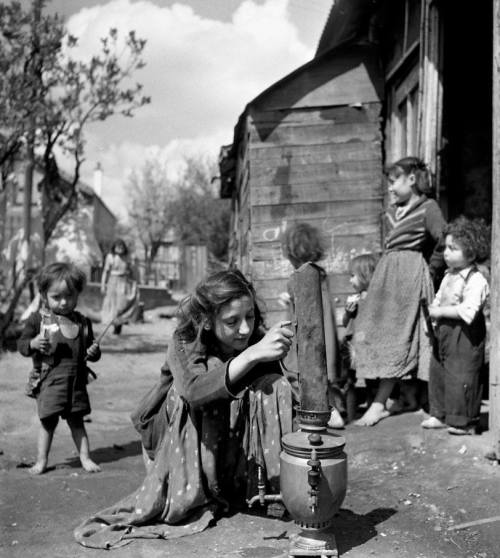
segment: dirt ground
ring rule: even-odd
[[[87,426],[94,458],[102,467],[102,473],[88,474],[80,470],[68,429],[63,421],[57,429],[51,454],[51,469],[40,477],[30,477],[26,467],[35,459],[38,424],[34,401],[24,396],[23,390],[30,362],[16,353],[7,353],[0,360],[0,557],[5,558],[99,558],[112,555],[122,558],[195,558],[268,558],[286,555],[289,535],[299,531],[291,519],[270,519],[260,512],[239,513],[221,520],[213,527],[197,535],[171,541],[141,540],[114,551],[85,549],[74,542],[72,530],[87,516],[119,500],[138,486],[144,474],[138,438],[130,423],[129,414],[138,399],[156,380],[174,324],[172,319],[161,318],[158,310],[146,313],[147,323],[126,326],[121,337],[107,336],[102,344],[104,358],[93,366],[99,377],[89,388],[93,410]],[[423,431],[418,425],[425,415],[421,411],[389,418],[373,428],[348,426],[342,433],[346,440],[349,477],[348,492],[334,526],[340,556],[352,558],[378,557],[445,558],[492,558],[500,556],[500,521],[490,521],[499,514],[500,490],[500,467],[482,457],[492,444],[488,433],[473,437],[453,437],[444,432]],[[485,519],[490,520],[470,527],[453,530],[456,526]]]

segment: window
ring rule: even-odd
[[[420,30],[422,0],[390,0],[384,24],[384,33],[386,38],[383,42],[383,50],[386,67],[386,77],[387,88],[386,159],[391,162],[408,155],[416,155],[418,151],[420,83],[419,82]]]
[[[418,66],[414,66],[410,73],[399,82],[389,87],[388,96],[388,119],[387,156],[391,162],[408,155],[416,155],[418,147],[418,108],[419,93]]]

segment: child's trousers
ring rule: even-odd
[[[433,355],[430,372],[429,389],[430,414],[450,426],[461,428],[476,424],[479,419],[482,392],[481,377],[481,371],[484,364],[484,356],[486,331],[484,317],[481,312],[474,322],[469,325],[460,320],[441,320],[436,329],[436,334],[438,339],[439,355]]]

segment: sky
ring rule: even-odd
[[[221,146],[232,143],[234,126],[247,103],[272,84],[311,59],[314,53],[333,0],[52,0],[46,9],[58,12],[64,17],[69,32],[79,38],[79,56],[89,57],[99,49],[99,38],[105,36],[111,27],[117,28],[121,36],[134,29],[139,37],[147,40],[143,58],[147,66],[134,74],[134,79],[144,85],[144,94],[151,97],[151,104],[139,109],[133,119],[117,116],[87,127],[85,157],[81,174],[84,181],[92,186],[95,166],[100,163],[102,170],[102,199],[121,218],[126,217],[127,199],[124,187],[133,171],[138,171],[147,159],[161,159],[174,174],[184,156],[208,155],[216,157]]]

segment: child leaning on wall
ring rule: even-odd
[[[329,426],[333,428],[344,428],[344,421],[341,415],[346,413],[345,400],[340,386],[341,376],[340,354],[333,300],[329,287],[327,274],[325,270],[319,266],[322,272],[322,286],[323,312],[329,393],[328,398],[332,408]],[[297,222],[288,227],[282,237],[281,244],[284,255],[296,269],[308,262],[316,263],[326,255],[319,230],[308,223],[302,222]],[[280,294],[280,301],[289,311],[293,316],[293,293],[289,283],[288,292]],[[298,368],[295,357],[296,353],[296,346],[289,353],[290,357],[286,362],[287,367],[294,371]]]
[[[429,171],[423,161],[415,157],[406,157],[386,168],[389,206],[385,215],[386,234],[384,244],[384,251],[378,263],[369,286],[366,302],[358,314],[353,344],[355,348],[357,376],[364,379],[379,379],[378,389],[373,402],[356,424],[371,427],[391,414],[387,402],[399,380],[408,379],[428,380],[432,347],[426,331],[426,324],[421,305],[422,298],[430,300],[434,294],[433,278],[439,275],[443,260],[441,247],[442,235],[445,221],[437,202],[430,197],[434,193]]]
[[[486,326],[483,311],[489,292],[488,281],[478,268],[478,264],[487,257],[488,237],[484,222],[460,217],[445,227],[445,241],[444,258],[447,266],[447,270],[433,302],[429,308],[429,315],[435,322],[435,333],[437,340],[437,346],[432,358],[429,385],[430,417],[422,422],[422,427],[428,429],[448,428],[449,433],[455,435],[474,434],[478,426],[482,394],[481,373],[484,365],[486,332]]]

